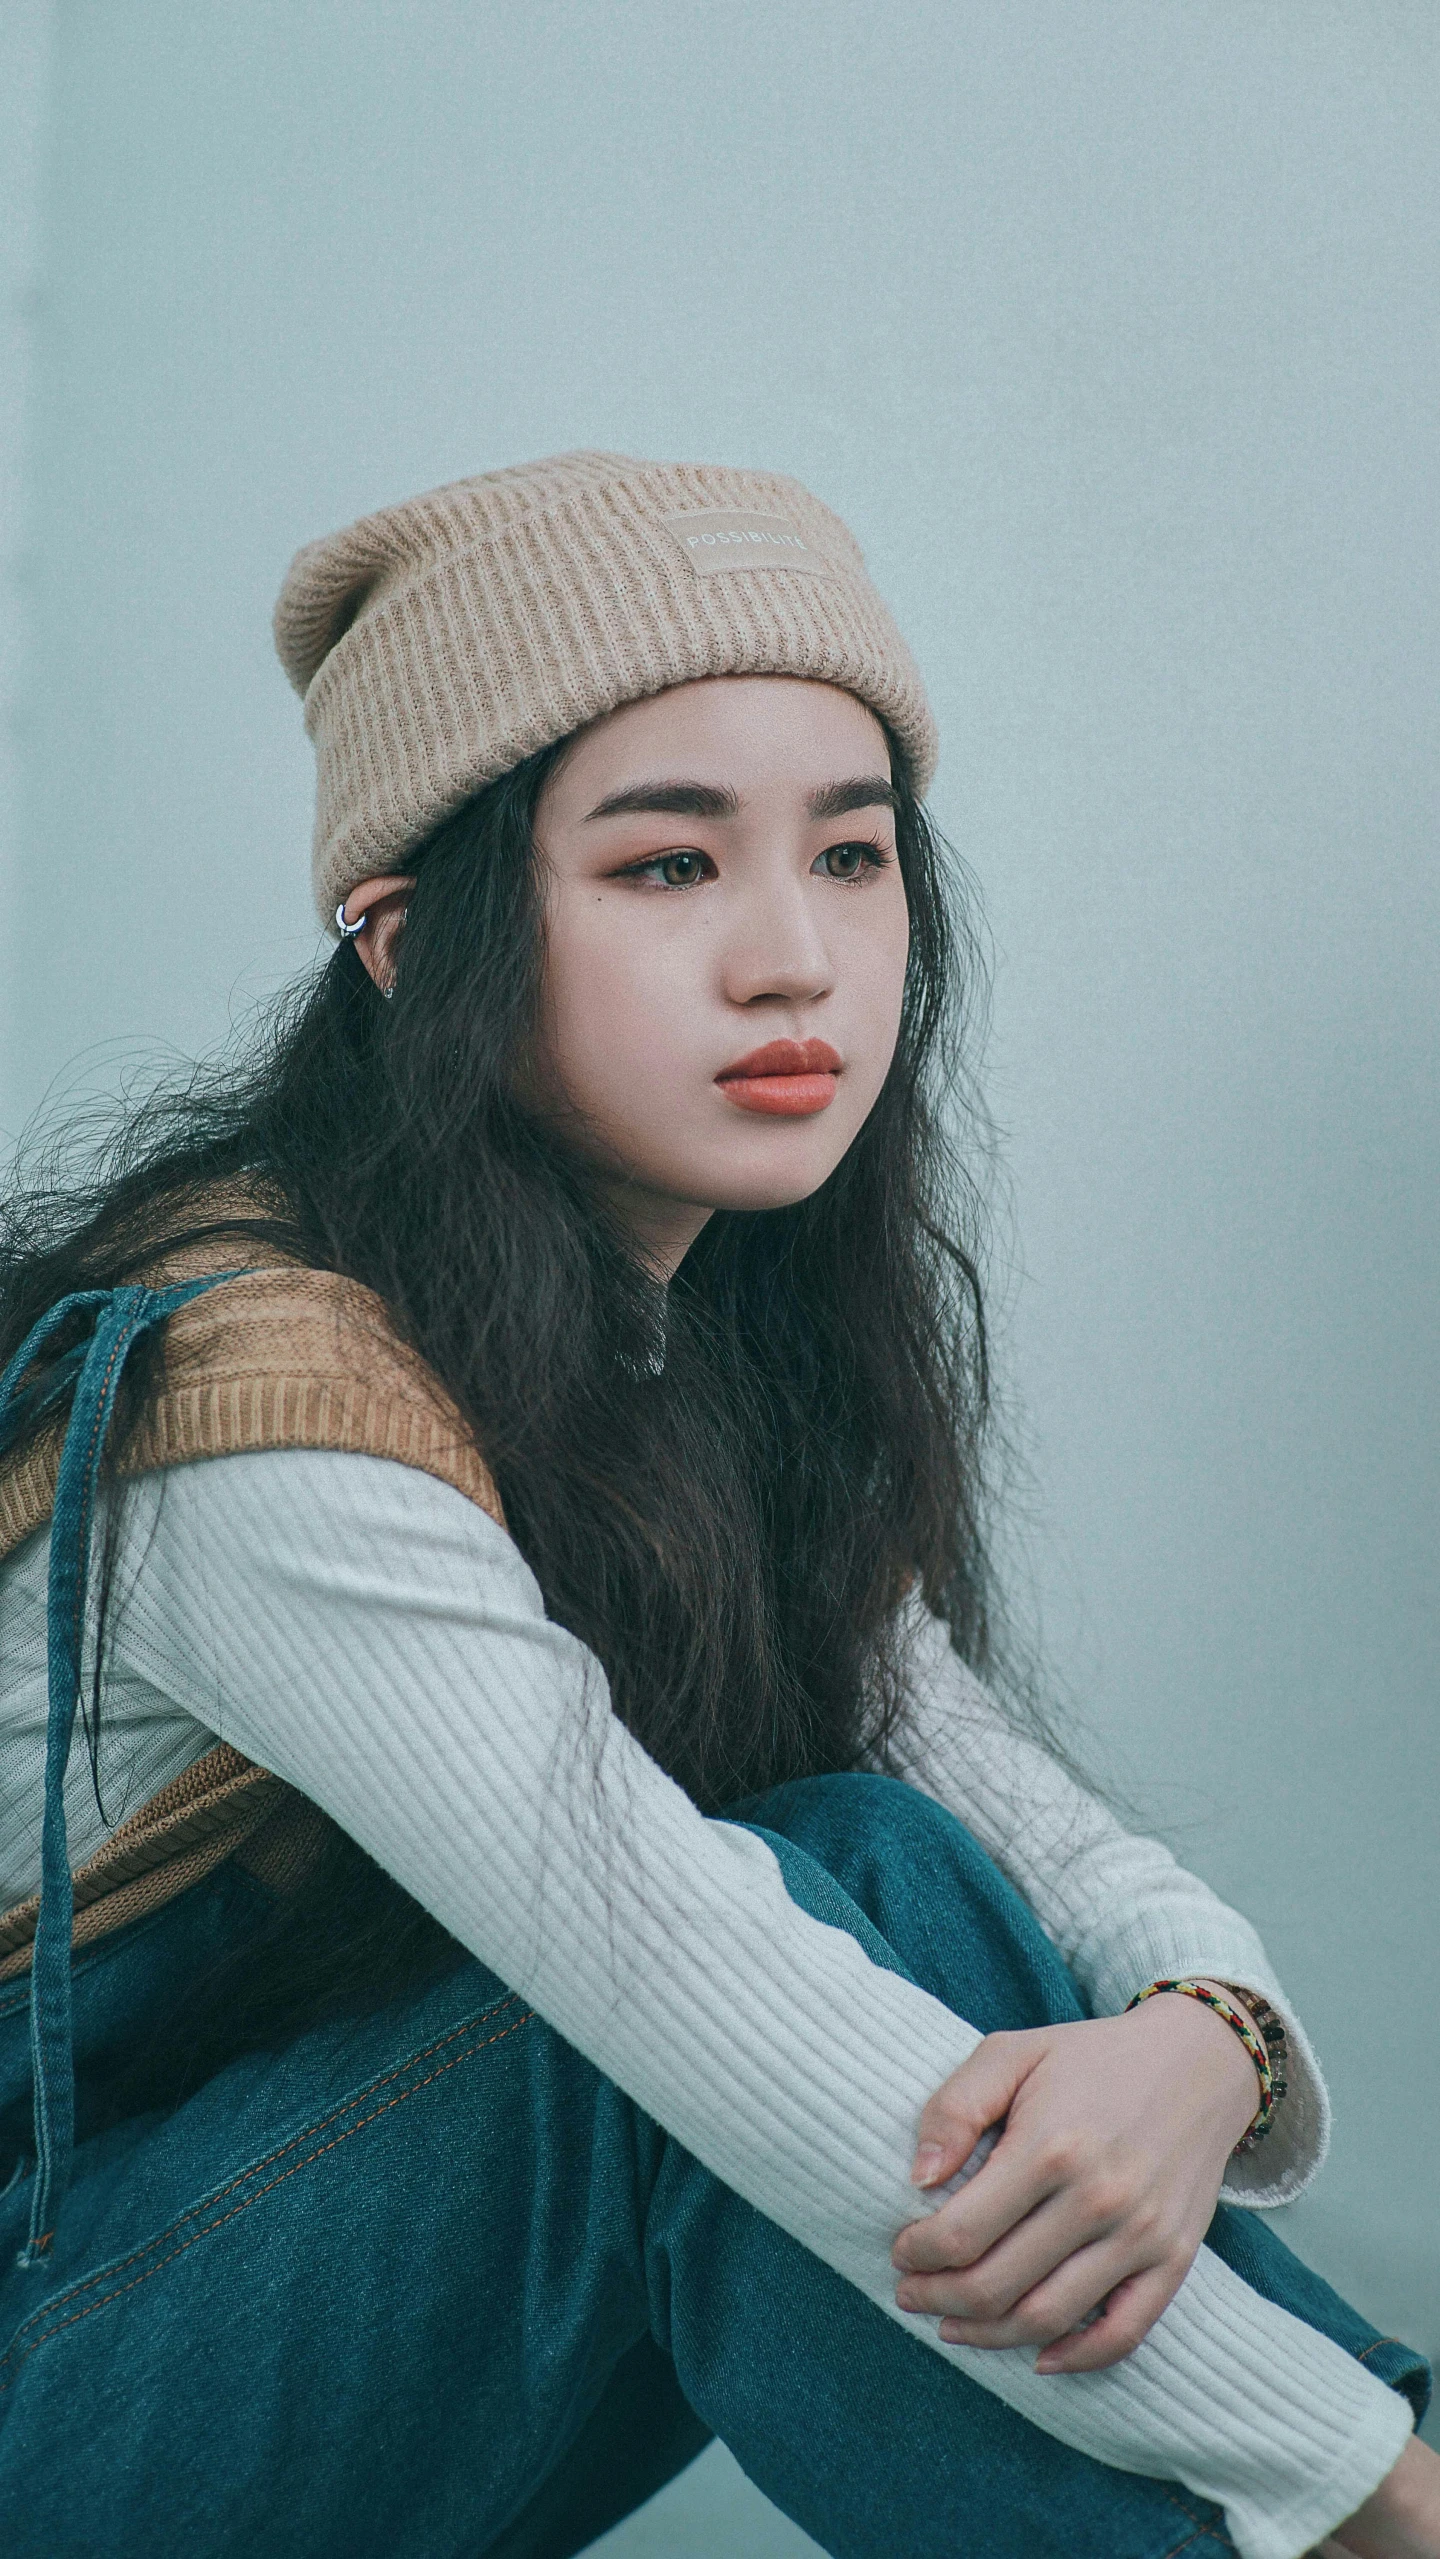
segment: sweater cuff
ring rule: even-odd
[[[1132,2473],[1171,2479],[1221,2506],[1239,2559],[1299,2559],[1358,2510],[1393,2468],[1414,2428],[1411,2406],[1344,2349],[1250,2287],[1204,2247],[1179,2292],[1134,2354],[1103,2371],[1041,2378],[1028,2349],[991,2352],[939,2343],[939,2350],[1048,2432]]]
[[[1404,2395],[1391,2391],[1353,2411],[1337,2438],[1332,2460],[1318,2466],[1313,2478],[1288,2503],[1282,2517],[1263,2494],[1237,2495],[1225,2508],[1227,2525],[1243,2559],[1303,2559],[1352,2517],[1388,2476],[1414,2432],[1413,2411]]]
[[[1312,2184],[1324,2161],[1329,2144],[1330,2108],[1328,2093],[1309,2039],[1272,1976],[1256,1978],[1253,1964],[1244,1975],[1229,1975],[1236,1987],[1257,1991],[1267,1998],[1285,2027],[1287,2042],[1287,2092],[1272,2120],[1269,2132],[1251,2149],[1232,2155],[1220,2193],[1220,2201],[1251,2209],[1268,2210],[1292,2203]]]

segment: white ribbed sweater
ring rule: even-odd
[[[315,1799],[462,1941],[720,2177],[930,2345],[1047,2431],[1118,2468],[1177,2480],[1221,2504],[1243,2559],[1296,2559],[1361,2503],[1396,2460],[1412,2425],[1408,2406],[1334,2345],[1253,2293],[1207,2251],[1138,2352],[1104,2373],[1038,2378],[1027,2353],[956,2348],[895,2309],[889,2251],[897,2229],[924,2207],[907,2181],[918,2111],[979,2038],[964,2021],[790,1902],[773,1855],[751,1832],[703,1818],[610,1714],[603,1671],[580,1643],[546,1618],[536,1580],[506,1533],[450,1487],[386,1459],[296,1451],[230,1456],[140,1480],[126,1504],[108,1705],[112,1753],[131,1753],[130,1783],[106,1802],[115,1823],[220,1736]],[[1270,2141],[1233,2166],[1230,2201],[1274,2204],[1301,2190],[1324,2152],[1327,2106],[1317,2068],[1253,1930],[1156,1843],[1130,1836],[1041,1751],[1009,1733],[934,1621],[915,1616],[909,1778],[953,1809],[1021,1889],[1099,2012],[1116,2012],[1145,1980],[1180,1971],[1227,1978],[1266,1991],[1287,2018],[1293,2085]],[[0,1570],[0,1907],[35,1887],[38,1871],[48,1537],[42,1532]],[[82,1752],[68,1784],[73,1863],[102,1840]]]

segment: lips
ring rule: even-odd
[[[834,1097],[843,1063],[837,1051],[825,1041],[778,1039],[761,1046],[722,1070],[715,1080],[728,1100],[744,1110],[777,1116],[809,1116],[827,1107]]]

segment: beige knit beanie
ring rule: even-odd
[[[916,790],[926,789],[936,764],[936,733],[916,668],[844,524],[793,480],[776,474],[582,452],[470,478],[377,512],[297,553],[274,615],[277,650],[304,704],[319,763],[313,873],[317,908],[332,929],[336,906],[360,880],[395,869],[440,818],[529,755],[623,704],[690,680],[727,673],[782,673],[834,683],[866,701],[897,734]]]

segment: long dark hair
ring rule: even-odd
[[[988,1369],[981,1273],[983,1132],[970,1077],[986,982],[966,879],[908,786],[896,749],[897,841],[912,930],[900,1036],[888,1078],[866,1125],[822,1189],[789,1209],[713,1215],[662,1299],[608,1216],[583,1168],[517,1099],[517,1075],[531,1049],[543,966],[543,900],[532,826],[554,747],[493,783],[441,824],[418,851],[393,1003],[383,1001],[347,945],[280,1006],[243,1059],[168,1087],[126,1115],[85,1183],[51,1174],[17,1189],[0,1216],[0,1364],[59,1296],[131,1278],[162,1242],[264,1238],[371,1287],[456,1401],[497,1480],[511,1529],[554,1615],[594,1650],[623,1723],[708,1812],[789,1778],[883,1761],[904,1706],[894,1633],[897,1598],[916,1584],[970,1664],[987,1668],[993,1624],[985,1538]],[[117,1449],[155,1384],[163,1341],[142,1357],[117,1427]],[[235,1182],[258,1185],[255,1215],[217,1217],[206,1195]]]

